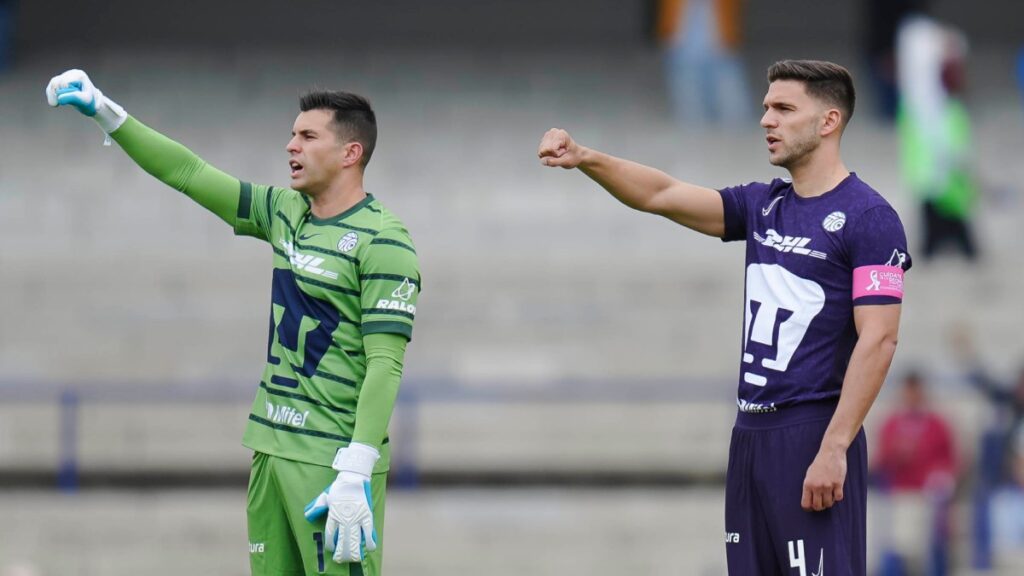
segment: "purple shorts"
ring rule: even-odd
[[[864,431],[859,431],[847,454],[847,473],[844,486],[844,500],[821,512],[805,511],[801,508],[802,487],[806,472],[815,457],[836,405],[832,402],[800,405],[765,414],[739,413],[732,434],[727,476],[725,525],[728,572],[734,576],[866,576],[866,521],[867,455]]]

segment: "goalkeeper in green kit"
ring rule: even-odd
[[[404,352],[411,335],[421,281],[414,247],[404,224],[363,188],[363,173],[376,143],[376,116],[366,99],[347,92],[315,91],[303,96],[287,149],[291,171],[291,189],[243,182],[205,163],[189,150],[139,122],[95,88],[84,71],[71,70],[53,78],[45,90],[50,106],[70,106],[90,117],[145,171],[185,194],[232,226],[236,234],[252,236],[270,243],[274,254],[268,354],[242,443],[254,451],[247,503],[250,564],[253,575],[339,574],[344,575],[380,575],[386,479],[390,453],[387,429],[402,374]]]

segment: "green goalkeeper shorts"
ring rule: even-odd
[[[380,576],[384,533],[383,527],[386,481],[386,473],[373,474],[371,481],[374,523],[377,537],[377,549],[367,554],[362,563],[336,564],[324,547],[324,532],[326,516],[315,523],[308,522],[303,515],[305,506],[320,494],[338,475],[332,468],[293,461],[257,452],[253,459],[248,491],[247,510],[251,573],[255,576],[298,576],[320,574],[347,576]]]

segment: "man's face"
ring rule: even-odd
[[[291,188],[310,195],[314,195],[327,188],[341,173],[344,165],[345,143],[339,141],[334,128],[332,110],[314,109],[299,114],[294,123],[291,138],[286,147],[290,156],[289,163],[291,170]]]
[[[764,99],[765,112],[760,123],[766,130],[770,163],[790,170],[804,161],[820,144],[822,139],[820,133],[825,106],[820,102],[808,95],[802,82],[791,80],[778,80],[771,83]]]

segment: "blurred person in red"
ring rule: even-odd
[[[953,485],[957,466],[956,452],[951,428],[944,417],[930,408],[923,378],[918,372],[912,371],[905,376],[898,406],[884,421],[879,437],[878,458],[875,464],[876,476],[887,487],[895,491],[922,491],[928,489],[948,489]]]
[[[957,458],[952,429],[947,420],[930,407],[924,379],[919,372],[912,371],[905,374],[897,407],[884,419],[879,436],[878,457],[874,464],[874,476],[888,501],[884,515],[886,525],[880,530],[888,535],[882,541],[884,545],[879,572],[880,576],[915,574],[941,576],[949,573],[950,510],[956,482]]]

